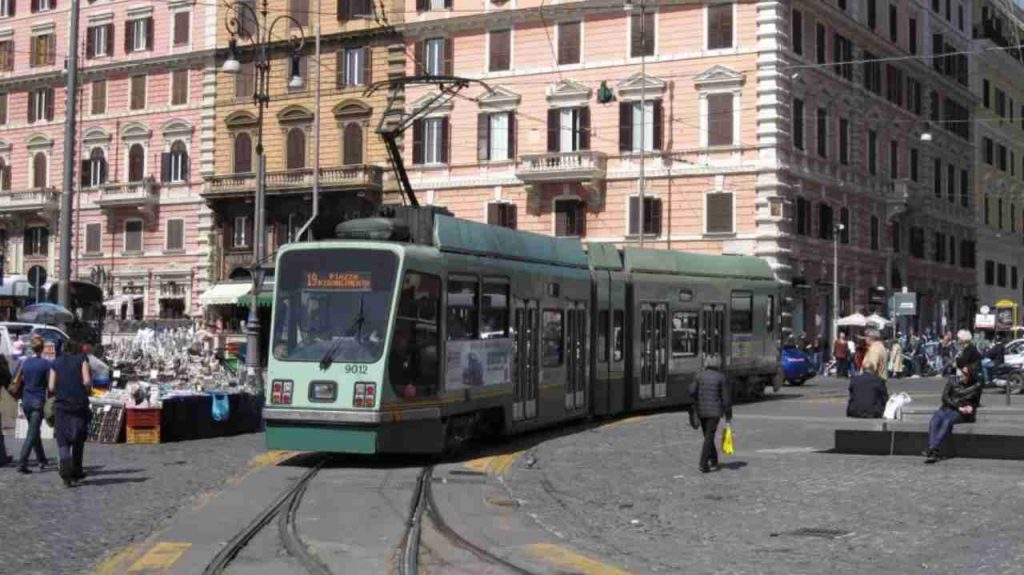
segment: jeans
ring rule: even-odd
[[[58,444],[61,467],[60,471],[63,478],[73,478],[82,475],[82,466],[84,446],[87,438],[88,423],[87,414],[73,413],[58,411],[56,415],[55,437]]]
[[[850,362],[848,358],[837,358],[837,376],[844,378],[849,377]]]
[[[954,425],[964,421],[962,414],[957,410],[943,406],[933,416],[929,425],[929,448],[936,451],[941,445],[945,439],[952,431]]]
[[[720,418],[701,418],[700,420],[704,438],[699,464],[702,469],[711,465],[718,466],[718,455],[715,443],[715,437]]]
[[[815,352],[813,355],[813,365],[816,373],[821,375],[822,369],[822,352]]]
[[[23,406],[23,411],[28,422],[28,429],[26,438],[22,444],[20,452],[19,465],[22,467],[27,467],[30,451],[34,450],[37,462],[41,464],[47,461],[42,442],[40,431],[43,419],[43,410],[42,406],[35,407]]]

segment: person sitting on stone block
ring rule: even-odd
[[[849,399],[847,409],[847,416],[854,418],[882,418],[889,395],[885,381],[877,374],[878,366],[874,364],[874,358],[869,358],[865,360],[863,371],[852,378],[849,387]]]

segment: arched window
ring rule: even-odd
[[[88,186],[95,187],[105,184],[107,180],[107,165],[104,152],[102,148],[97,147],[92,150],[88,162]]]
[[[363,133],[362,128],[358,123],[352,122],[345,126],[343,134],[343,144],[344,148],[343,159],[343,164],[348,165],[363,164]]]
[[[252,173],[252,145],[251,138],[248,133],[242,132],[235,137],[234,144],[234,173],[239,174]]]
[[[287,170],[300,169],[306,167],[306,138],[305,131],[301,128],[292,128],[287,135]]]
[[[33,188],[46,188],[48,177],[47,158],[46,154],[42,152],[37,152],[33,157]]]
[[[135,182],[141,181],[145,175],[145,152],[144,147],[140,144],[132,144],[129,150],[128,182]]]
[[[0,190],[5,191],[10,191],[11,187],[11,171],[9,167],[1,157],[0,159]]]
[[[189,161],[187,148],[181,140],[173,142],[169,156],[169,182],[184,182],[188,180],[189,171],[188,167]]]

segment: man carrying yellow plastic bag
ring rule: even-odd
[[[717,450],[715,444],[715,437],[720,419],[724,415],[727,423],[723,436],[723,452],[729,455],[733,453],[731,428],[729,425],[732,419],[732,395],[731,384],[720,369],[721,359],[719,355],[709,355],[704,357],[704,369],[696,375],[690,391],[700,423],[704,438],[700,457],[699,468],[701,472],[706,473],[719,467]]]

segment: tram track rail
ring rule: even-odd
[[[450,544],[470,553],[481,561],[500,568],[504,571],[518,575],[534,575],[534,573],[507,560],[468,540],[453,529],[445,519],[436,502],[433,490],[433,482],[434,465],[423,468],[417,478],[415,492],[410,503],[410,510],[405,533],[399,549],[399,575],[419,575],[421,543],[425,517],[436,532]]]
[[[279,536],[288,554],[300,562],[307,572],[313,575],[331,575],[330,571],[309,550],[298,534],[295,522],[298,510],[309,483],[314,479],[327,462],[327,457],[321,457],[317,462],[268,505],[257,517],[232,537],[204,569],[203,575],[221,575],[253,538],[259,533],[277,516]]]

